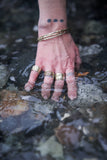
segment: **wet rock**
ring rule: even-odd
[[[104,95],[102,91],[102,89],[97,86],[96,86],[93,84],[86,84],[78,83],[78,95],[77,99],[76,99],[73,101],[69,101],[69,104],[72,106],[84,107],[83,108],[89,107],[98,102],[101,103],[99,102],[103,102]]]
[[[91,20],[92,21],[88,21],[85,26],[84,30],[85,34],[102,34],[104,31],[103,25],[101,23],[97,21]]]
[[[3,131],[4,134],[9,133],[14,134],[12,133],[16,133],[25,132],[26,135],[31,135],[35,133],[42,132],[42,129],[39,129],[43,126],[43,122],[51,119],[51,113],[53,113],[53,107],[52,105],[42,101],[35,96],[31,95],[29,95],[25,92],[21,91],[11,91],[3,90],[0,94],[1,100],[0,107],[0,111],[1,121],[0,130]]]
[[[103,92],[107,93],[107,81],[102,81],[101,84],[101,86],[103,90]]]
[[[79,46],[80,55],[82,56],[82,57],[90,55],[95,55],[100,53],[103,49],[99,44],[92,44],[94,45],[86,46],[85,47]]]
[[[18,91],[18,89],[15,85],[10,83],[11,84],[8,84],[7,90],[14,91]]]
[[[55,130],[55,134],[58,139],[60,143],[66,146],[78,147],[80,139],[81,139],[81,135],[80,131],[75,128],[75,127],[71,125],[72,126],[63,124],[61,125],[57,128]]]
[[[85,158],[82,160],[98,160],[98,158]]]
[[[83,44],[87,44],[88,45],[101,41],[101,39],[104,39],[103,35],[83,35],[81,38],[81,42],[83,42]]]
[[[9,72],[6,66],[2,64],[0,66],[0,88],[3,88],[6,84],[8,80],[9,76]]]
[[[34,113],[38,113],[37,112],[41,113],[45,115],[53,113],[53,105],[52,105],[48,103],[46,104],[35,104],[33,110]]]
[[[23,95],[22,94],[21,99],[28,101],[29,103],[32,107],[32,109],[31,109],[33,113],[35,116],[36,117],[37,116],[39,118],[44,117],[45,119],[45,116],[47,120],[48,118],[48,116],[53,113],[53,111],[54,105],[53,105],[48,102],[42,101],[35,96],[33,95]]]
[[[38,148],[37,146],[37,150],[40,151],[41,155],[44,156],[48,155],[48,154],[52,156],[52,157],[57,159],[60,160],[58,159],[64,160],[63,153],[63,149],[62,145],[57,142],[55,138],[55,136],[51,136],[46,142],[42,142],[42,140],[40,143]]]
[[[99,139],[98,139],[101,145],[105,152],[107,152],[107,140],[102,137],[102,135],[99,135]]]
[[[4,92],[3,90],[0,94],[0,96],[2,100],[0,106],[0,116],[3,117],[14,116],[19,115],[28,110],[28,106],[27,102],[26,102],[22,100],[21,99],[16,92],[12,92],[4,90]]]
[[[6,144],[1,143],[0,146],[1,150],[0,148],[2,154],[6,154],[7,153],[11,150],[11,146],[10,146]]]
[[[95,59],[95,56],[99,54],[103,49],[99,44],[95,44],[88,46],[84,46],[84,47],[79,45],[79,49],[81,57],[83,62],[89,63],[94,57]]]
[[[4,49],[8,46],[7,45],[3,44],[0,44],[0,49]]]

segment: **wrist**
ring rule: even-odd
[[[53,22],[52,19],[50,23],[47,23],[47,21],[39,20],[38,27],[38,37],[40,37],[41,36],[49,33],[52,32],[63,29],[67,28],[67,26],[66,21],[62,22],[64,23],[60,22],[60,20],[57,22]]]

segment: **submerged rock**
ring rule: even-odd
[[[80,56],[81,56],[83,62],[88,63],[94,58],[96,57],[94,56],[96,56],[104,49],[98,44],[93,44],[89,46],[83,46],[79,45]]]
[[[94,45],[87,46],[81,47],[83,46],[79,46],[80,55],[83,57],[84,56],[96,55],[100,53],[103,49],[99,44],[92,44]]]
[[[105,152],[107,152],[107,140],[105,139],[100,135],[99,134],[99,139],[98,139],[101,145]]]
[[[103,90],[103,92],[107,93],[107,79],[106,81],[102,81],[101,84],[101,86]]]
[[[61,125],[57,128],[55,130],[55,134],[61,144],[68,146],[77,147],[79,144],[80,138],[81,140],[81,135],[80,131],[76,129],[73,125],[67,125],[63,124]]]
[[[8,71],[6,66],[2,64],[0,66],[0,88],[3,88],[6,84],[8,80],[9,76],[9,71]]]
[[[0,93],[0,96],[2,100],[0,106],[0,116],[3,117],[14,116],[19,115],[28,110],[28,106],[27,101],[26,103],[23,99],[22,101],[21,99],[17,93],[18,92],[12,92],[4,90]]]
[[[104,33],[104,27],[103,26],[100,22],[92,20],[90,21],[88,21],[85,26],[84,31],[86,34],[100,34]]]
[[[85,108],[88,107],[92,106],[94,104],[99,102],[99,103],[104,101],[104,96],[105,96],[102,91],[102,89],[97,86],[96,86],[93,84],[86,84],[78,83],[78,95],[77,99],[76,99],[73,101],[69,101],[69,104],[72,106],[76,106]]]
[[[51,115],[49,114],[53,113],[53,106],[40,100],[40,99],[33,95],[28,95],[26,92],[22,91],[16,91],[2,90],[0,94],[1,103],[0,104],[0,115],[1,119],[0,123],[0,129],[3,133],[4,134],[10,134],[23,132],[27,135],[33,134],[39,130],[39,132],[42,132],[41,128],[40,130],[39,128],[43,126],[43,122],[51,119]]]
[[[52,156],[52,157],[57,159],[60,160],[58,159],[64,160],[63,153],[63,149],[62,145],[58,143],[55,139],[55,136],[51,136],[46,142],[42,142],[42,140],[40,143],[38,148],[37,146],[37,150],[40,151],[41,155],[44,156],[48,155],[48,154]]]
[[[98,158],[85,158],[82,160],[98,160]]]

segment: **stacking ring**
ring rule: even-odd
[[[64,80],[65,76],[63,73],[56,73],[55,75],[55,79],[58,80]]]
[[[32,71],[36,71],[36,72],[40,73],[41,69],[39,66],[35,65],[32,67]]]
[[[54,78],[54,72],[49,71],[45,71],[44,75],[50,77]]]

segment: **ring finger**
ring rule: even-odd
[[[44,82],[42,85],[42,93],[41,91],[42,96],[44,99],[48,99],[50,96],[51,86],[53,82],[54,77],[54,73],[50,71],[45,71],[44,75],[45,73]]]

